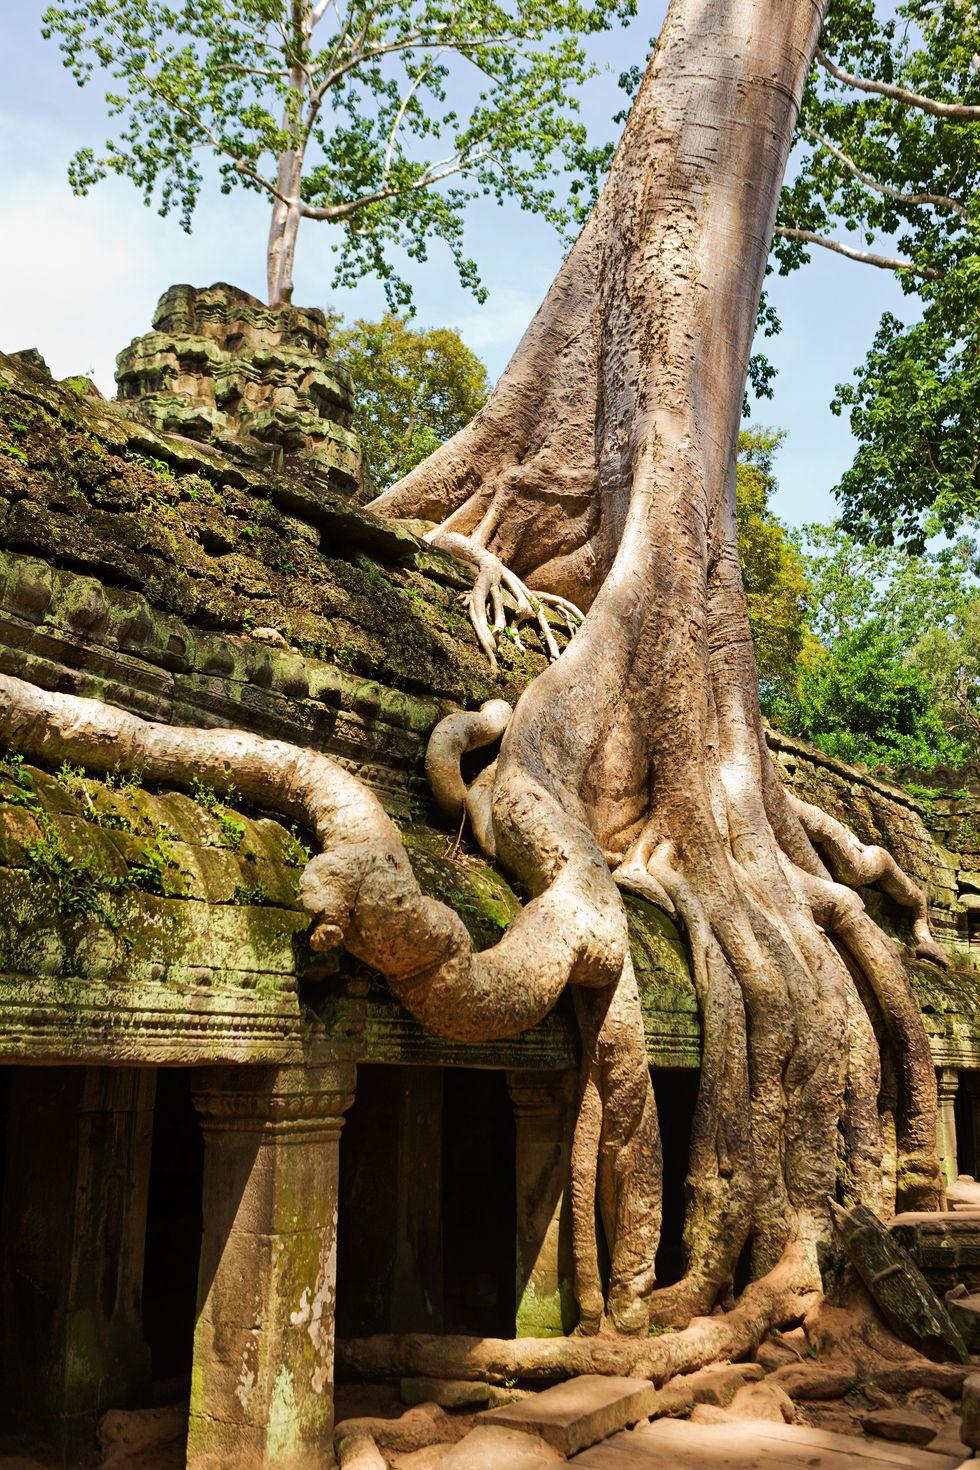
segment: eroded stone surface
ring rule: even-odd
[[[477,1426],[439,1462],[439,1470],[536,1470],[559,1463],[564,1456],[541,1438],[513,1428],[487,1424]]]

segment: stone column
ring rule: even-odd
[[[937,1146],[946,1183],[950,1184],[956,1179],[958,1171],[955,1113],[955,1103],[958,1087],[958,1073],[955,1069],[943,1067],[938,1072]]]
[[[509,1071],[506,1079],[516,1119],[517,1291],[516,1336],[559,1336],[572,1331],[578,1318],[574,1295],[571,1230],[570,1159],[576,1077],[574,1072]]]
[[[340,1130],[354,1091],[355,1065],[343,1061],[332,1064],[275,1068],[221,1068],[203,1073],[195,1098],[205,1135],[203,1230],[187,1463],[190,1470],[313,1470],[332,1464],[334,1322]]]
[[[43,1435],[67,1460],[92,1447],[97,1421],[106,1410],[139,1404],[150,1389],[150,1358],[142,1335],[141,1294],[156,1073],[154,1069],[27,1066],[11,1068],[7,1140],[0,1223],[0,1395],[3,1424]]]
[[[390,1330],[394,1332],[440,1332],[443,1324],[442,1214],[442,1127],[443,1073],[440,1067],[395,1067],[398,1083],[396,1181],[396,1220],[391,1299]]]

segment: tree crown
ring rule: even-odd
[[[67,67],[81,86],[100,73],[108,75],[107,105],[118,126],[101,151],[81,147],[69,167],[71,187],[83,194],[110,172],[129,178],[164,215],[175,210],[187,230],[205,180],[205,159],[215,159],[223,193],[240,186],[296,206],[301,216],[339,225],[335,284],[349,284],[370,271],[383,279],[390,304],[408,305],[412,293],[390,257],[393,246],[420,262],[434,237],[446,242],[463,282],[481,296],[477,267],[464,248],[462,210],[472,197],[512,198],[562,228],[577,219],[609,151],[591,148],[578,114],[578,88],[593,72],[580,39],[631,15],[636,0],[383,0],[92,0],[52,5],[44,14],[44,35],[57,37]],[[289,179],[298,164],[298,194]]]

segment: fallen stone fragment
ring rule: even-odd
[[[962,1174],[957,1177],[955,1182],[947,1187],[946,1195],[948,1208],[955,1211],[980,1211],[980,1184],[971,1176]]]
[[[759,1363],[723,1364],[709,1366],[693,1373],[677,1375],[656,1392],[646,1417],[653,1420],[663,1417],[684,1417],[699,1403],[722,1407],[726,1406],[745,1383],[762,1380],[765,1368]]]
[[[495,1425],[479,1425],[456,1444],[439,1463],[438,1470],[537,1470],[554,1465],[562,1460],[562,1455],[543,1440],[531,1433]]]
[[[962,1286],[957,1290],[948,1292],[945,1298],[946,1305],[952,1319],[961,1333],[972,1353],[980,1350],[980,1293],[969,1294]]]
[[[372,1437],[368,1434],[357,1433],[336,1438],[336,1443],[338,1464],[341,1470],[388,1470],[386,1462]]]
[[[800,1354],[783,1343],[768,1338],[758,1348],[754,1359],[768,1372],[774,1371],[787,1366],[797,1365],[801,1362]]]
[[[923,1446],[935,1439],[938,1428],[925,1415],[907,1408],[894,1408],[873,1411],[861,1417],[861,1428],[867,1434],[888,1440]]]
[[[767,1380],[744,1384],[736,1393],[728,1406],[723,1408],[711,1403],[701,1403],[696,1405],[690,1416],[692,1423],[707,1423],[738,1422],[755,1420],[773,1423],[794,1423],[795,1411],[792,1401],[784,1391]]]
[[[589,1374],[570,1379],[514,1404],[487,1411],[479,1416],[481,1423],[536,1435],[567,1457],[648,1416],[656,1403],[658,1391],[648,1380]]]
[[[188,1419],[186,1404],[137,1410],[114,1410],[106,1413],[99,1422],[97,1436],[102,1455],[102,1466],[122,1467],[130,1462],[137,1463],[142,1456],[156,1456],[168,1446],[186,1442]]]
[[[771,1375],[769,1381],[777,1385],[795,1401],[826,1400],[841,1398],[853,1388],[857,1380],[856,1368],[798,1362],[779,1369]]]
[[[693,1395],[694,1402],[724,1407],[732,1401],[736,1394],[746,1383],[761,1380],[765,1374],[761,1363],[720,1364],[711,1365],[692,1374],[684,1375],[672,1381]]]
[[[962,1422],[961,1429],[962,1442],[974,1450],[980,1450],[980,1374],[972,1374],[966,1378],[963,1385],[960,1409]]]
[[[403,1402],[410,1405],[433,1403],[446,1409],[457,1408],[486,1408],[491,1402],[490,1385],[484,1382],[420,1378],[403,1378],[400,1382],[400,1396]]]
[[[970,1362],[967,1348],[945,1305],[939,1299],[906,1249],[870,1209],[860,1203],[845,1209],[830,1197],[829,1203],[837,1230],[849,1257],[871,1296],[891,1326],[906,1339],[944,1347],[965,1363]]]
[[[395,1454],[390,1461],[391,1470],[441,1470],[444,1461],[455,1446],[443,1443],[439,1443],[404,1454]]]

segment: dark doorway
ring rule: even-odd
[[[449,1068],[444,1072],[443,1195],[444,1225],[443,1235],[445,1331],[489,1336],[513,1337],[516,1323],[516,1165],[514,1116],[503,1072]]]
[[[203,1138],[192,1100],[192,1073],[189,1069],[162,1069],[158,1072],[148,1198],[142,1305],[144,1337],[151,1353],[155,1395],[158,1401],[184,1396],[189,1391],[202,1230]]]
[[[693,1116],[698,1094],[699,1074],[697,1069],[655,1069],[651,1073],[660,1126],[663,1156],[663,1224],[656,1262],[657,1284],[664,1286],[674,1284],[684,1274],[683,1232],[686,1197],[685,1183],[687,1177]]]
[[[954,1104],[954,1112],[957,1152],[957,1172],[976,1178],[980,1161],[977,1157],[977,1135],[976,1112],[980,1096],[980,1072],[965,1069],[959,1071],[957,1089]]]

